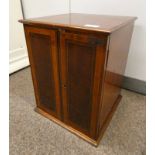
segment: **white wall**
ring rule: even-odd
[[[133,35],[129,54],[128,59],[125,75],[129,77],[132,77],[141,80],[146,80],[145,75],[145,69],[146,63],[145,56],[146,58],[145,43],[145,0],[71,0],[71,12],[87,13],[98,14],[121,15],[126,16],[124,15],[131,16],[137,16],[138,20],[136,21]],[[68,13],[69,11],[69,0],[23,0],[24,12],[26,18],[30,18],[57,14]]]
[[[18,21],[18,20],[23,18],[21,9],[20,0],[10,0],[9,3],[9,36],[10,34],[9,41],[9,73],[12,73],[20,69],[29,65],[28,57],[27,55],[27,51],[24,34],[22,23],[21,25]]]
[[[145,73],[146,73],[145,69],[146,62],[145,57],[146,59],[145,42],[145,0],[71,0],[71,12],[78,13],[83,13],[102,14],[121,15],[126,16],[124,15],[131,16],[137,16],[138,20],[136,21],[133,35],[129,54],[128,59],[125,75],[129,77],[132,77],[141,80],[146,80]]]
[[[9,33],[10,37],[9,44],[9,73],[12,73],[29,65],[27,50],[26,46],[24,33],[23,26],[22,24],[18,22],[18,20],[23,18],[22,11],[21,7],[20,0],[9,0]],[[24,17],[26,18],[30,18],[42,16],[52,15],[57,14],[68,13],[69,11],[69,0],[21,0],[23,3]]]
[[[24,9],[24,12],[25,18],[29,18],[45,16],[51,15],[58,14],[68,13],[69,11],[69,0],[22,0]]]

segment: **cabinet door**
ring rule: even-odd
[[[62,88],[63,106],[64,122],[91,137],[95,137],[97,123],[99,100],[100,87],[102,74],[104,69],[105,50],[106,44],[106,38],[98,39],[89,35],[76,34],[67,32],[61,32],[60,42],[61,48],[60,56],[61,68]]]
[[[37,106],[40,108],[56,117],[60,118],[60,102],[59,85],[58,64],[57,43],[57,38],[56,31],[52,30],[42,29],[38,28],[28,27],[25,26],[26,42],[27,40],[28,51],[29,55],[32,74],[34,87],[35,89],[35,94],[37,102]]]

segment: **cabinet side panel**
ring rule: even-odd
[[[100,112],[99,129],[101,130],[104,125],[104,124],[109,113],[110,113],[113,106],[117,99],[120,94],[121,87],[122,81],[122,77],[123,77],[126,65],[128,53],[129,51],[130,41],[132,36],[133,28],[133,23],[130,24],[116,31],[110,35],[110,40],[108,52],[106,69],[105,74],[102,93],[101,108]]]

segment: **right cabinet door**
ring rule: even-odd
[[[63,32],[62,32],[60,36],[60,44],[61,50],[60,54],[61,72],[61,76],[62,82],[61,84],[62,90],[63,110],[64,122],[69,125],[78,130],[91,137],[95,137],[96,131],[97,121],[99,106],[100,87],[101,85],[104,68],[106,43],[106,38],[99,39],[90,35],[84,34],[85,35]]]

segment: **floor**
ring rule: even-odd
[[[113,118],[102,139],[98,147],[97,148],[93,146],[61,127],[37,113],[34,112],[35,102],[30,69],[26,68],[10,76],[10,155],[144,155],[145,153],[145,107],[145,96],[125,90],[122,90],[123,98],[116,111]]]

